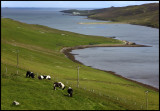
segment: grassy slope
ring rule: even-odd
[[[114,7],[101,9],[97,9],[88,11],[84,10],[83,11],[73,10],[69,10],[63,11],[61,12],[72,13],[74,11],[76,11],[82,13],[81,15],[89,16],[87,17],[89,18],[103,20],[119,22],[123,22],[126,23],[142,25],[147,26],[158,28],[159,28],[159,3],[149,3],[151,4],[146,4],[134,6],[120,7]]]
[[[128,81],[105,72],[90,68],[86,66],[82,66],[80,70],[80,89],[76,88],[77,69],[76,68],[78,64],[73,62],[67,58],[59,51],[62,47],[82,45],[93,44],[121,44],[121,41],[109,38],[100,37],[83,35],[54,29],[48,27],[37,25],[32,25],[26,24],[8,19],[1,18],[1,24],[1,62],[1,101],[1,105],[2,109],[53,109],[96,109],[112,109],[116,110],[121,109],[140,109],[142,104],[144,110],[145,104],[145,96],[144,91],[149,90],[149,109],[159,109],[159,93],[152,90],[143,87],[135,83]],[[63,91],[59,90],[53,91],[53,82],[57,80],[65,83],[66,85],[68,80],[67,88],[71,83],[74,90],[73,98],[66,97],[67,91],[65,90]],[[54,80],[50,81],[41,81],[36,78],[34,79],[25,78],[26,70],[30,70],[36,73],[41,74],[50,74],[53,79],[54,76]],[[19,73],[20,74],[16,75],[16,53],[15,53],[18,48],[19,50]],[[10,105],[15,100],[19,101],[21,105],[17,107]],[[90,93],[88,89],[94,89],[96,93]],[[6,75],[5,72],[6,64],[8,69]],[[97,95],[99,92],[106,97]],[[118,96],[119,101],[115,100]],[[81,90],[85,87],[87,90]],[[132,104],[136,102],[136,104]]]
[[[159,3],[154,3],[150,4],[147,4],[136,6],[121,7],[117,8],[104,9],[100,12],[96,14],[89,16],[89,18],[93,18],[97,19],[108,20],[120,22],[124,22],[134,24],[136,24],[148,26],[159,28]]]

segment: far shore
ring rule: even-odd
[[[126,24],[128,23],[118,22],[80,22],[77,24]]]
[[[97,45],[83,45],[72,47],[65,47],[60,50],[61,53],[63,53],[70,59],[74,62],[84,65],[84,64],[79,61],[75,60],[74,54],[69,53],[73,50],[77,49],[81,49],[95,47],[150,47],[152,46],[142,45],[137,45],[139,44],[133,45],[119,44],[99,44]],[[97,69],[98,70],[106,72],[114,75],[127,80],[134,82],[140,85],[153,90],[159,92],[159,89],[149,85],[139,82],[129,79],[120,75],[115,73],[115,72],[103,70]],[[94,69],[96,69],[95,67]]]
[[[89,24],[94,24],[92,25],[97,24],[129,24],[136,25],[149,27],[159,29],[159,27],[157,27],[146,25],[138,24],[126,22],[116,22],[110,21],[112,22],[80,22],[77,24],[84,24],[82,25]],[[100,19],[87,18],[85,19],[98,20]]]

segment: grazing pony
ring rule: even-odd
[[[45,80],[47,76],[45,75],[43,75],[43,76]]]
[[[31,77],[34,78],[35,74],[33,72],[28,71],[27,70],[26,77],[30,77],[29,78]]]
[[[54,90],[56,90],[56,87],[62,88],[63,91],[65,89],[65,85],[61,82],[56,82],[52,85],[54,86]]]
[[[73,91],[73,90],[70,86],[68,89],[69,97],[72,97]]]
[[[51,78],[48,74],[46,78],[46,79],[51,80]]]
[[[46,79],[51,80],[51,77],[49,75],[45,76],[46,75],[42,75],[38,76],[38,79],[42,80],[40,79]]]
[[[40,80],[45,78],[41,75],[37,77],[39,78],[37,79],[41,79]]]

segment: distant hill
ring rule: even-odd
[[[79,15],[89,16],[87,17],[89,18],[103,20],[109,21],[122,22],[133,24],[148,26],[152,27],[159,28],[159,3],[152,3],[148,4],[138,5],[123,7],[113,7],[101,9],[89,10],[82,10],[84,11],[76,10],[66,10],[61,12],[70,13],[77,12],[81,13]]]

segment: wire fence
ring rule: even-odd
[[[118,97],[111,95],[108,94],[100,91],[96,89],[86,87],[79,85],[81,86],[77,87],[77,84],[74,82],[70,80],[63,79],[57,76],[52,77],[54,76],[52,76],[50,81],[52,82],[56,82],[55,81],[64,83],[67,87],[71,87],[75,89],[78,88],[78,89],[86,91],[93,95],[95,95],[106,99],[115,103],[120,104],[126,106],[126,107],[131,109],[146,110],[146,103],[144,98],[144,102],[140,103],[141,102],[133,102],[135,101],[127,98],[122,97]],[[20,74],[24,76],[25,78],[24,71],[20,71],[22,70],[20,69],[15,68],[10,71],[8,70],[10,70],[8,66],[6,64],[3,69],[3,70],[5,73],[1,76],[5,77],[9,74],[13,76],[20,75]],[[46,74],[36,73],[34,74],[38,77],[35,77],[35,79],[38,79],[39,74],[40,75],[44,75]],[[11,73],[11,71],[13,71],[15,69],[14,73]],[[17,70],[19,70],[19,74],[17,74]]]
[[[144,98],[143,102],[136,102],[133,100],[129,98],[120,97],[114,96],[106,92],[105,94],[105,92],[101,92],[100,90],[87,87],[79,85],[79,68],[80,68],[78,65],[77,76],[78,77],[77,82],[75,80],[74,82],[70,80],[64,79],[60,77],[56,76],[52,76],[50,82],[51,80],[51,82],[55,82],[55,81],[64,83],[65,85],[69,87],[78,88],[85,91],[89,92],[90,94],[98,96],[109,100],[110,101],[114,101],[112,102],[118,103],[125,106],[130,109],[146,110],[149,109],[145,106],[148,106],[148,102],[147,104],[145,98]],[[17,53],[16,50],[14,52],[17,56],[17,61],[16,65],[13,66],[16,68],[11,68],[7,66],[7,64],[4,65],[3,70],[1,66],[1,71],[2,69],[4,73],[0,76],[5,77],[9,76],[7,75],[12,75],[12,77],[16,77],[18,75],[24,75],[25,78],[25,74],[27,71],[27,69],[25,73],[24,67],[22,71],[18,65],[19,54],[18,56],[19,51],[17,49]],[[36,77],[37,75],[36,79],[38,79],[37,77],[40,75],[47,75],[45,74],[39,73],[35,73]],[[52,75],[52,73],[48,73],[50,74]],[[142,101],[141,99],[140,101]]]

